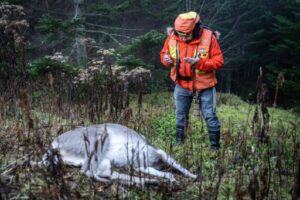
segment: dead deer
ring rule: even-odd
[[[175,161],[172,157],[162,150],[148,143],[148,142],[144,136],[129,128],[118,124],[106,123],[108,124],[93,125],[86,127],[80,127],[70,131],[66,132],[54,139],[49,149],[44,155],[41,164],[45,165],[49,165],[49,158],[53,156],[53,152],[58,152],[63,163],[67,165],[71,165],[81,167],[81,171],[86,175],[99,181],[106,182],[113,180],[118,180],[123,183],[128,184],[133,184],[158,183],[158,179],[146,178],[142,178],[138,176],[121,173],[114,170],[114,168],[131,168],[136,172],[140,172],[169,180],[171,182],[177,181],[171,172],[165,172],[160,170],[160,167],[165,166],[169,166],[186,176],[195,179],[196,175],[190,172]],[[59,162],[57,157],[54,162],[55,163]]]

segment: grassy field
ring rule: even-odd
[[[88,106],[84,104],[76,104],[62,103],[58,109],[56,98],[52,94],[39,99],[42,94],[29,94],[30,101],[24,104],[24,101],[2,103],[0,107],[0,164],[1,168],[0,191],[2,199],[292,199],[293,187],[297,187],[295,180],[298,168],[300,141],[299,114],[284,110],[273,108],[268,108],[269,116],[267,138],[262,142],[259,137],[260,132],[264,124],[263,115],[259,106],[242,101],[239,97],[228,94],[218,94],[218,115],[222,124],[222,149],[218,152],[209,151],[209,143],[204,120],[198,115],[199,111],[194,103],[191,109],[191,118],[186,141],[182,147],[172,149],[171,144],[175,139],[175,109],[171,93],[156,93],[139,96],[131,95],[129,107],[132,114],[122,118],[122,112],[119,119],[112,119],[107,111],[101,116],[90,118],[91,113]],[[150,142],[169,153],[182,165],[200,176],[197,180],[191,180],[176,173],[177,184],[169,184],[164,182],[158,187],[141,188],[113,183],[109,184],[96,182],[79,173],[79,169],[65,166],[59,166],[47,169],[34,166],[30,162],[40,160],[43,154],[54,137],[78,125],[86,125],[94,123],[102,123],[107,121],[125,124],[144,134]]]

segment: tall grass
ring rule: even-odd
[[[71,81],[64,77],[53,77],[28,84],[27,90],[19,90],[11,101],[6,101],[7,97],[3,94],[0,106],[0,143],[1,167],[0,192],[3,199],[115,199],[284,199],[299,198],[297,191],[299,187],[299,149],[300,145],[299,126],[299,115],[283,110],[265,107],[261,109],[260,104],[250,104],[233,95],[227,94],[218,94],[218,114],[222,124],[222,149],[218,152],[210,152],[208,137],[204,121],[197,114],[197,106],[193,105],[195,115],[191,114],[190,127],[187,131],[187,139],[184,145],[176,149],[172,148],[171,144],[175,138],[175,114],[172,94],[163,92],[144,95],[142,89],[134,93],[125,93],[122,85],[117,86],[112,80],[100,84],[96,82],[88,86],[75,87]],[[116,182],[111,184],[97,182],[80,174],[78,169],[62,165],[54,166],[50,168],[40,168],[33,164],[34,161],[39,161],[54,137],[79,125],[86,125],[105,122],[114,122],[124,124],[137,130],[144,134],[151,143],[168,152],[185,167],[199,175],[198,179],[194,181],[185,178],[175,172],[179,184],[168,184],[164,182],[158,187],[152,188],[127,187]],[[261,132],[268,122],[267,133],[268,140],[261,140]],[[269,118],[265,120],[263,110],[268,109]]]

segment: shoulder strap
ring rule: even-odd
[[[176,39],[176,76],[175,80],[177,81],[179,73],[180,59],[179,49],[178,45],[178,41]]]

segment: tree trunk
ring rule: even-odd
[[[232,77],[232,71],[228,70],[230,71],[227,71],[226,76],[227,74],[226,79],[225,92],[227,93],[231,93],[231,89]]]
[[[86,67],[87,61],[87,57],[86,44],[84,36],[85,31],[85,27],[82,23],[76,30],[76,32],[75,45],[74,43],[76,54],[76,58],[77,66]],[[84,1],[85,0],[74,0],[74,15],[73,19],[76,20],[82,18],[82,10],[81,5],[83,5]]]

